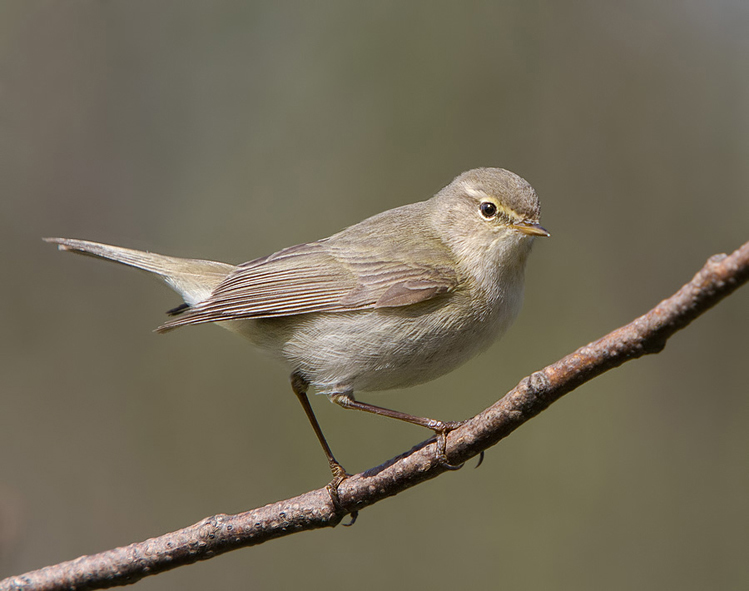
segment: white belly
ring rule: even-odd
[[[467,306],[466,296],[459,294],[413,306],[337,313],[319,313],[277,318],[233,321],[222,324],[248,338],[256,345],[283,361],[291,371],[300,373],[321,393],[328,394],[361,391],[374,391],[405,387],[428,381],[451,371],[485,349],[506,331],[519,312],[522,298],[522,282],[518,288],[505,293],[492,309],[480,302]]]

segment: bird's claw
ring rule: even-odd
[[[437,437],[437,458],[444,468],[452,471],[461,469],[464,465],[464,463],[456,465],[449,462],[446,452],[447,439],[447,435],[452,431],[464,424],[464,421],[449,421],[447,422],[442,422],[434,429]]]
[[[333,474],[333,480],[329,483],[325,487],[331,499],[336,514],[346,513],[342,506],[338,492],[338,488],[343,481],[350,477],[350,476],[341,465],[336,462],[330,462],[330,467]],[[356,521],[358,517],[358,511],[355,510],[349,513],[351,520],[347,523],[341,524],[345,526],[352,526]]]

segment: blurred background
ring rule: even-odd
[[[523,176],[538,190],[550,239],[537,242],[528,268],[525,307],[513,330],[487,353],[447,377],[420,387],[362,398],[400,410],[441,419],[466,419],[493,402],[525,376],[641,314],[679,288],[715,253],[730,252],[749,238],[749,3],[732,0],[681,2],[250,2],[244,1],[0,1],[0,376],[0,574],[7,576],[165,533],[219,512],[236,513],[322,486],[330,479],[326,462],[281,368],[270,364],[236,336],[204,325],[160,336],[151,332],[180,299],[137,271],[57,252],[42,236],[79,237],[175,255],[237,263],[325,236],[382,210],[429,197],[466,168],[501,165]],[[575,391],[488,452],[483,467],[451,473],[363,511],[356,526],[296,535],[144,580],[138,589],[280,588],[478,588],[501,583],[511,589],[735,589],[749,586],[749,404],[746,369],[749,346],[749,288],[742,289],[673,338],[663,353],[628,364]],[[350,471],[362,471],[399,453],[430,435],[416,427],[351,412],[315,397],[313,404],[335,453]]]

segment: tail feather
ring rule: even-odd
[[[115,262],[143,270],[158,275],[173,289],[181,295],[187,305],[193,305],[207,298],[211,293],[235,267],[224,263],[204,260],[173,257],[81,240],[62,238],[44,238],[45,242],[56,243],[60,250],[69,251]]]

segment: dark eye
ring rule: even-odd
[[[497,207],[494,203],[490,202],[482,202],[479,207],[481,215],[486,219],[490,219],[494,217],[497,213]]]

